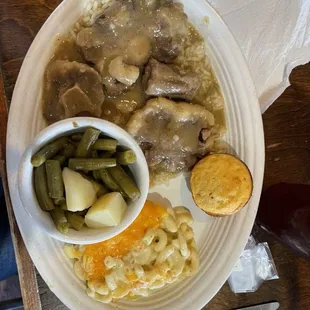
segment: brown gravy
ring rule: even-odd
[[[65,118],[75,116],[95,116],[112,122],[124,128],[135,137],[142,147],[152,144],[152,148],[144,149],[152,176],[156,175],[160,178],[159,183],[191,168],[203,156],[210,151],[216,151],[216,143],[225,130],[224,100],[208,59],[204,50],[204,40],[194,27],[189,23],[183,9],[171,0],[149,0],[142,3],[138,0],[120,0],[113,3],[91,26],[83,27],[77,31],[74,36],[70,35],[57,39],[54,53],[45,71],[42,93],[43,114],[49,124]],[[132,84],[127,84],[111,73],[111,62],[120,57],[127,68],[138,71],[138,76]],[[148,110],[147,102],[154,98],[158,98],[158,106],[152,106],[157,119],[150,122],[150,132],[154,136],[156,131],[160,130],[157,139],[161,139],[165,143],[154,143],[153,137],[146,138],[147,123],[143,120]],[[178,105],[183,109],[188,120],[179,122],[172,120],[182,114],[175,105],[176,102],[166,103],[170,120],[160,128],[161,103],[167,100],[161,97],[184,103]],[[212,122],[206,122],[202,117],[206,111],[212,112]],[[165,94],[176,89],[180,89],[173,97]],[[51,71],[55,73],[55,64],[60,71],[59,79],[56,74],[52,75]],[[148,92],[159,90],[159,96]],[[148,70],[150,71],[149,80],[145,80]],[[138,132],[134,131],[142,125],[145,126]],[[201,141],[202,132],[207,137]],[[177,144],[173,142],[175,137],[179,139]],[[65,75],[69,81],[60,75]],[[196,119],[191,115],[197,114]],[[138,123],[133,121],[138,118]]]
[[[140,78],[131,90],[118,96],[106,96],[102,108],[101,118],[111,121],[119,125],[124,127],[133,112],[143,106],[148,97],[144,94],[141,84]],[[213,96],[214,93],[221,95],[219,87],[211,69],[210,68],[211,81],[208,85],[202,84],[195,97],[192,101],[192,103],[203,105],[215,116],[215,123],[225,128],[225,120],[224,107],[216,108],[208,98]],[[74,39],[69,36],[57,38],[55,45],[55,50],[49,64],[57,60],[64,60],[75,61],[91,65],[83,56],[79,48],[76,44]],[[63,118],[62,112],[58,107],[53,104],[55,97],[59,95],[46,89],[46,75],[43,84],[42,99],[43,113],[48,123],[52,123]],[[141,28],[146,26],[150,27],[152,23],[156,25],[156,23],[151,17],[151,11],[146,15],[140,10],[141,14],[136,14],[135,18],[132,23],[131,30],[135,29],[137,33],[141,32]],[[186,42],[186,46],[193,46],[199,44],[204,44],[204,40],[193,26],[188,23],[189,33]],[[184,66],[188,70],[194,70],[196,68]],[[178,67],[178,59],[173,62]]]

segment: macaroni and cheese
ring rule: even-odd
[[[86,281],[88,295],[98,301],[105,303],[122,298],[134,299],[151,294],[155,290],[160,289],[167,284],[176,282],[193,275],[199,270],[199,258],[192,229],[193,219],[189,211],[185,207],[166,208],[147,201],[141,213],[131,226],[117,236],[101,243],[85,246],[65,245],[65,252],[69,257],[74,259],[74,270],[76,274],[82,281]]]

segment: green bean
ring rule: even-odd
[[[47,160],[45,163],[45,167],[46,171],[48,188],[49,192],[49,196],[54,199],[60,199],[64,197],[64,186],[62,176],[62,172],[61,167],[59,161],[53,160]]]
[[[98,198],[108,193],[109,192],[107,188],[106,188],[101,184],[95,181],[90,178],[89,180],[92,184],[96,191],[97,196]]]
[[[77,214],[72,212],[68,212],[67,214],[68,220],[69,223],[72,228],[78,231],[83,227],[85,221],[83,216]]]
[[[107,194],[108,192],[108,191],[103,185],[98,182],[97,182],[92,178],[91,177],[84,174],[81,174],[84,178],[91,182],[96,192],[98,198],[103,195]],[[99,173],[99,177],[101,181],[101,179],[99,170],[98,170],[95,171]],[[93,172],[95,172],[94,170]]]
[[[67,137],[63,137],[61,138],[56,140],[44,146],[39,152],[32,156],[31,160],[31,164],[35,167],[37,167],[44,163],[47,160],[51,158],[55,155],[64,147],[68,140],[68,138]]]
[[[81,141],[78,141],[70,140],[70,144],[71,144],[76,148],[77,148],[80,142]]]
[[[67,158],[63,155],[57,155],[51,159],[59,161],[60,165],[63,166],[64,166],[66,159]]]
[[[68,232],[69,226],[68,221],[65,215],[65,213],[61,208],[57,207],[54,210],[50,211],[51,216],[55,224],[57,229],[63,234],[65,234]]]
[[[97,181],[100,181],[101,179],[100,171],[99,170],[96,170],[92,171],[93,178]]]
[[[116,165],[116,159],[112,158],[100,159],[102,158],[86,159],[72,158],[70,159],[69,160],[69,168],[73,170],[79,170],[90,171],[97,170],[105,168],[112,167]]]
[[[100,172],[101,178],[106,187],[112,191],[118,192],[122,191],[121,190],[119,186],[115,180],[113,178],[107,169],[101,169]]]
[[[109,193],[108,189],[102,185],[103,184],[97,183],[99,184],[97,192],[97,196],[98,198],[108,193]]]
[[[123,165],[127,165],[132,164],[136,161],[136,157],[135,153],[131,150],[127,150],[122,152],[117,153],[116,157],[117,161],[118,164]]]
[[[106,151],[108,152],[104,152],[104,153],[100,155],[100,158],[111,158],[115,153],[115,151]]]
[[[63,204],[64,203],[66,203],[66,199],[64,197],[60,198],[52,199],[54,200],[54,204],[59,205],[59,206]]]
[[[117,140],[111,139],[99,139],[93,144],[92,148],[96,150],[109,151],[113,151],[115,152],[118,144]]]
[[[67,211],[68,210],[66,202],[65,202],[61,204],[60,207],[62,210]]]
[[[52,210],[56,207],[55,206],[52,199],[50,197],[48,193],[47,180],[45,168],[44,164],[34,169],[34,182],[35,190],[37,198],[40,208],[44,211],[48,211]]]
[[[86,210],[74,212],[75,213],[81,216],[85,217],[88,211],[88,209],[86,209]]]
[[[108,169],[112,176],[120,187],[126,194],[131,200],[135,200],[139,198],[140,196],[140,192],[138,188],[134,182],[127,174],[123,169],[121,166],[118,165],[116,166]]]
[[[74,157],[76,150],[75,146],[73,144],[69,143],[64,147],[62,154],[63,153],[64,156],[68,158],[73,157]]]
[[[94,158],[99,158],[98,152],[96,150],[92,150],[91,153],[91,157]]]
[[[80,141],[83,135],[82,133],[77,133],[72,135],[71,134],[71,139],[74,141]]]
[[[100,130],[92,128],[87,128],[82,137],[76,150],[75,157],[80,158],[85,158],[89,156],[91,148],[98,138],[100,133]]]

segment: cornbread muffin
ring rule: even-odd
[[[246,205],[251,196],[253,188],[252,176],[247,166],[242,161],[231,155],[225,154],[213,154],[205,157],[195,165],[191,173],[190,184],[193,198],[198,207],[211,216],[225,216],[233,214],[237,212]]]

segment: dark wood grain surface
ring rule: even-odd
[[[266,169],[264,183],[265,188],[282,181],[298,183],[310,184],[310,64],[296,68],[291,75],[291,85],[263,116],[266,141]],[[310,262],[297,256],[270,236],[255,227],[253,233],[259,241],[268,241],[278,270],[280,280],[266,282],[254,293],[234,295],[226,283],[221,290],[204,309],[226,310],[248,305],[277,300],[281,305],[280,309],[287,310],[305,310],[310,309]],[[21,65],[25,55],[35,35],[56,6],[61,0],[0,0],[0,52],[6,92],[9,101],[11,97],[14,85]],[[38,284],[43,310],[67,309],[51,292],[38,274]]]
[[[3,75],[0,66],[0,174],[4,192],[7,211],[14,248],[17,265],[18,269],[21,292],[26,309],[37,310],[41,309],[40,299],[38,293],[38,287],[36,278],[35,269],[26,248],[22,238],[16,221],[14,216],[10,198],[9,195],[9,191],[8,182],[6,176],[5,151],[6,153],[6,130],[8,118],[8,107],[6,99]]]

